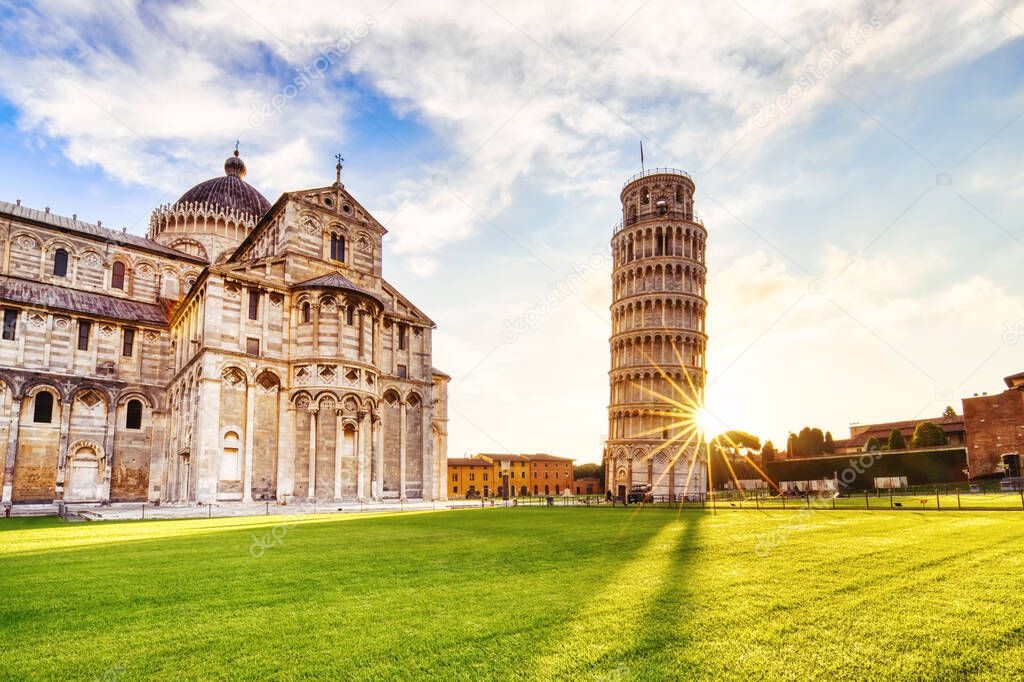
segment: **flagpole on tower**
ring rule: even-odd
[[[641,138],[640,145],[641,167],[642,173],[645,169],[644,168],[644,158],[643,141]]]

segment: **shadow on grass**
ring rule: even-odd
[[[581,609],[556,629],[540,656],[531,661],[532,676],[545,679],[586,678],[612,680],[644,676],[640,670],[645,656],[671,643],[677,647],[679,642],[671,625],[680,617],[680,611],[691,608],[696,590],[691,573],[699,558],[697,551],[701,527],[708,517],[702,511],[646,510],[641,514],[648,524],[654,514],[664,516],[664,522],[637,553],[610,567],[607,583],[594,590],[591,607]],[[619,535],[640,518],[634,513],[626,521]]]

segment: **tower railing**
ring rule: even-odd
[[[635,181],[648,176],[665,174],[681,176],[693,182],[692,178],[687,172],[680,169],[670,168],[655,168],[651,169],[645,170],[628,179],[623,185],[624,188]]]
[[[695,213],[691,212],[677,211],[666,210],[662,212],[654,212],[628,218],[615,224],[613,227],[612,235],[616,234],[625,227],[633,225],[639,222],[654,221],[667,218],[669,219],[684,220],[698,225],[704,228],[704,223],[701,217]]]

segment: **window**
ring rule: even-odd
[[[92,324],[90,321],[82,320],[78,320],[78,332],[77,349],[83,351],[88,350]]]
[[[483,480],[486,481],[489,479],[488,472],[484,472],[483,475]]]
[[[452,476],[452,480],[457,482],[458,478],[458,474],[457,473],[453,473]]]
[[[467,480],[474,481],[475,479],[475,474],[472,472],[469,473],[469,479]]]
[[[353,324],[354,316],[354,307],[350,306],[346,308],[346,322],[349,326]]]
[[[135,330],[130,328],[123,329],[123,343],[122,354],[126,357],[131,357],[133,353]]]
[[[331,244],[330,259],[343,262],[345,261],[345,241],[343,236],[335,234],[332,234],[331,239]]]
[[[51,423],[52,419],[53,403],[53,395],[46,391],[41,391],[35,396],[34,403],[33,423]]]
[[[54,256],[53,271],[53,275],[60,277],[67,277],[68,261],[68,251],[62,248],[58,248],[55,252]]]
[[[117,261],[113,263],[111,279],[111,287],[116,289],[123,290],[125,289],[125,280],[126,268],[123,262]]]
[[[259,290],[255,288],[249,288],[249,301],[248,318],[251,320],[257,320],[259,312]]]
[[[397,374],[399,378],[407,378],[408,375],[407,366],[403,364],[399,364],[397,367]]]
[[[133,399],[128,402],[126,408],[126,418],[125,429],[141,429],[143,406],[141,400]]]
[[[3,327],[2,336],[3,340],[14,340],[16,337],[16,331],[18,312],[17,310],[5,309],[3,319]]]
[[[458,486],[453,486],[453,494],[457,494],[459,492],[458,490]]]
[[[306,302],[302,304],[301,312],[302,322],[305,323],[311,323],[311,307],[310,303]]]
[[[258,356],[260,351],[260,340],[256,338],[247,338],[246,343],[246,353],[249,355]]]
[[[399,350],[407,350],[407,335],[408,327],[403,323],[398,324],[398,334]]]

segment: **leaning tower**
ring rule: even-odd
[[[649,484],[654,495],[678,497],[707,490],[706,468],[694,413],[704,400],[706,337],[705,331],[706,229],[694,212],[694,181],[682,170],[653,168],[628,179],[621,192],[622,221],[612,230],[613,270],[612,319],[609,421],[609,434],[604,453],[606,485],[613,495],[625,494],[633,484]]]

